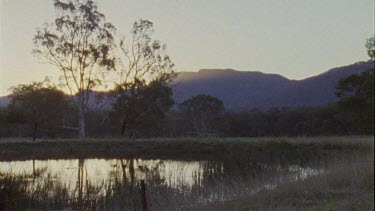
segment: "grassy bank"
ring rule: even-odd
[[[360,162],[344,165],[332,164],[324,173],[302,180],[290,182],[278,185],[276,188],[261,191],[254,195],[248,195],[244,193],[232,201],[217,203],[205,204],[201,206],[197,206],[194,210],[373,210],[374,204],[374,167],[372,163],[362,162]],[[241,184],[243,187],[247,184]]]
[[[220,138],[191,138],[128,140],[124,139],[89,139],[84,141],[56,139],[50,140],[40,140],[34,143],[28,140],[18,139],[0,139],[0,160],[4,161],[11,160],[46,159],[100,158],[133,158],[156,159],[195,160],[206,159],[224,159],[228,157],[236,156],[245,154],[255,159],[262,159],[262,157],[273,158],[280,160],[286,159],[290,160],[296,157],[300,159],[321,156],[333,156],[337,153],[342,154],[361,151],[368,152],[373,152],[374,146],[374,137],[312,137],[310,138],[228,138],[224,139]]]

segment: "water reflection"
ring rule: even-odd
[[[113,159],[109,160],[99,159],[74,159],[70,160],[36,160],[22,161],[0,162],[0,172],[5,172],[16,175],[31,175],[35,179],[42,179],[48,177],[55,181],[61,182],[65,184],[77,184],[81,190],[82,186],[85,181],[90,181],[91,184],[97,185],[108,181],[118,182],[119,178],[123,182],[127,182],[134,183],[136,179],[145,179],[150,177],[159,178],[166,181],[171,186],[176,185],[177,178],[183,179],[184,183],[192,185],[193,183],[192,177],[201,171],[201,165],[205,162],[192,162],[174,161],[152,160],[130,159]]]
[[[42,194],[40,203],[43,203],[42,196],[53,202],[56,209],[69,208],[136,209],[140,208],[140,197],[139,180],[145,180],[147,187],[148,206],[157,209],[167,206],[178,207],[185,203],[190,204],[229,200],[244,194],[255,194],[260,190],[276,188],[278,184],[290,181],[302,180],[312,175],[321,173],[324,171],[309,166],[270,164],[246,162],[236,162],[232,160],[224,161],[188,161],[125,159],[113,159],[109,160],[99,159],[75,159],[71,160],[39,160],[0,162],[0,171],[9,175],[14,175],[29,181],[21,184],[27,186],[21,197],[33,197],[37,194]],[[30,206],[38,204],[34,202]],[[49,203],[47,207],[51,208]]]

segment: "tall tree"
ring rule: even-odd
[[[138,127],[144,127],[147,123],[155,125],[158,121],[162,120],[165,116],[165,114],[174,103],[174,101],[172,98],[172,89],[163,83],[159,81],[153,81],[148,84],[137,84],[137,88],[136,93],[132,94],[132,92],[124,92],[123,90],[117,91],[117,100],[113,104],[113,109],[111,115],[113,120],[120,120],[121,124],[121,135],[123,135],[128,128],[134,130],[132,131],[146,129]]]
[[[341,109],[347,112],[352,114],[358,126],[362,128],[366,132],[373,132],[374,122],[374,69],[365,70],[365,71],[358,75],[356,74],[340,79],[337,86],[337,90],[336,94],[340,99],[338,103]]]
[[[23,122],[29,123],[33,125],[33,141],[35,141],[37,134],[37,128],[43,124],[49,124],[53,123],[58,124],[57,122],[61,121],[67,105],[66,97],[64,93],[53,86],[44,81],[45,82],[34,82],[30,84],[20,84],[17,86],[11,88],[12,93],[9,97],[11,101],[8,107],[10,114],[15,114],[17,118]]]
[[[157,40],[151,38],[153,31],[153,22],[146,20],[139,20],[134,23],[131,33],[131,39],[129,41],[122,39],[119,44],[120,49],[119,66],[116,77],[116,86],[114,90],[114,96],[113,109],[118,112],[118,116],[120,117],[122,126],[122,133],[123,135],[128,124],[133,124],[139,118],[147,113],[149,114],[158,107],[165,107],[169,108],[171,91],[168,87],[171,81],[175,78],[174,65],[166,51],[166,45]],[[146,93],[158,93],[158,95],[152,95]],[[157,109],[160,111],[165,111],[165,109]]]
[[[210,131],[212,128],[213,121],[217,118],[219,114],[223,113],[225,109],[222,101],[215,97],[208,95],[201,94],[192,97],[179,105],[180,110],[191,123],[193,128],[198,135],[201,135]]]
[[[374,130],[374,67],[371,69],[365,70],[360,74],[356,74],[340,79],[337,85],[336,90],[336,95],[341,99],[338,103],[341,109],[353,115],[356,121],[358,126],[362,128],[366,133],[368,132],[372,133]],[[375,37],[373,36],[367,40],[366,45],[368,54],[371,60],[375,59],[374,58],[375,46]]]
[[[38,29],[34,38],[35,48],[32,52],[44,61],[59,68],[62,72],[61,81],[70,92],[71,98],[78,109],[78,114],[79,138],[85,139],[85,115],[88,110],[90,98],[93,96],[91,92],[94,88],[102,84],[104,78],[108,71],[114,68],[115,64],[115,59],[111,54],[111,50],[114,46],[113,35],[115,28],[111,23],[105,21],[105,16],[98,9],[95,3],[90,0],[55,0],[54,5],[56,12],[56,18],[53,23],[47,24],[42,28]]]

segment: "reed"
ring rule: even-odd
[[[347,209],[368,210],[373,208],[374,182],[374,153],[370,149],[365,153],[360,147],[350,150],[340,147],[345,153],[339,153],[339,157],[334,149],[330,156],[317,156],[309,153],[310,159],[300,159],[296,155],[278,158],[279,155],[266,154],[261,160],[253,160],[252,154],[227,155],[223,157],[232,159],[219,159],[202,162],[202,174],[193,176],[193,184],[186,184],[182,178],[163,178],[155,171],[151,171],[145,176],[146,185],[147,203],[150,210],[296,210],[313,209],[324,210],[343,210]],[[0,177],[0,196],[1,208],[8,210],[104,210],[141,210],[141,194],[139,180],[136,175],[124,177],[119,167],[111,171],[112,178],[99,184],[94,184],[86,177],[82,176],[77,184],[64,184],[47,175],[41,170],[32,175],[24,174],[14,175],[4,172]],[[314,171],[306,174],[297,168],[311,169]],[[175,179],[175,184],[168,183],[170,179]],[[270,156],[267,160],[266,155]]]

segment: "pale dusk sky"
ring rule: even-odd
[[[100,10],[106,15],[107,21],[111,22],[116,26],[118,34],[127,35],[131,28],[133,22],[139,19],[147,19],[154,22],[155,38],[168,44],[168,52],[176,65],[177,71],[195,71],[205,68],[229,68],[246,71],[259,71],[279,74],[291,79],[300,79],[319,74],[331,68],[345,65],[360,61],[368,60],[365,47],[365,42],[374,32],[374,0],[209,0],[102,0],[97,2]],[[0,0],[0,96],[9,94],[9,87],[17,84],[43,80],[45,76],[51,76],[56,82],[60,74],[59,70],[52,66],[40,63],[31,53],[33,46],[32,40],[37,27],[41,27],[44,22],[52,22],[54,18],[53,0]]]

